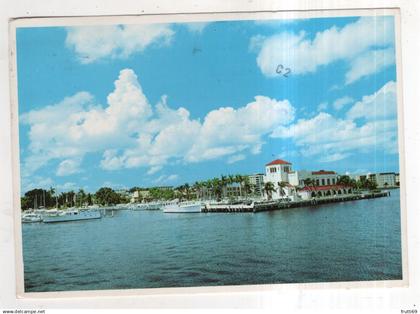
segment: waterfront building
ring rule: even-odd
[[[292,170],[292,164],[286,161],[279,159],[277,159],[265,165],[266,170],[265,177],[265,182],[271,182],[275,183],[280,182],[288,182],[288,174],[293,171]]]
[[[264,181],[264,174],[254,174],[248,176],[249,180],[250,185],[251,183],[252,188],[252,192],[253,196],[259,197],[263,197]]]
[[[329,197],[340,196],[350,194],[353,192],[352,188],[348,186],[340,185],[324,185],[322,186],[306,186],[302,188],[297,191],[297,195],[303,200],[307,200],[319,197]]]
[[[334,171],[330,171],[320,170],[319,171],[315,171],[311,172],[311,176],[310,178],[315,181],[315,185],[318,186],[326,186],[335,185],[339,179],[339,175]]]
[[[396,181],[396,174],[393,172],[389,172],[385,173],[380,173],[376,174],[376,181],[378,188],[394,187],[397,186]]]
[[[304,182],[307,179],[311,179],[312,177],[312,172],[304,170],[300,170],[298,171],[292,171],[288,176],[289,180],[288,181],[291,185],[296,186],[302,187],[305,185]]]
[[[305,186],[305,180],[309,179],[313,180],[315,186],[320,186],[333,185],[338,182],[339,176],[335,171],[328,171],[324,170],[314,171],[301,170],[297,171],[292,171],[288,173],[288,178],[287,182],[296,187],[301,187]]]
[[[400,175],[401,174],[397,173],[395,175],[395,180],[396,186],[400,186]]]
[[[131,195],[130,202],[132,203],[136,203],[141,202],[141,201],[150,197],[150,193],[148,189],[142,189],[140,190],[135,190]]]
[[[274,200],[282,198],[285,198],[284,191],[280,187],[281,184],[289,183],[289,175],[292,171],[292,164],[289,162],[280,159],[276,159],[269,163],[265,167],[264,184],[268,182],[272,183],[274,187],[274,191],[271,194],[272,199]]]
[[[378,173],[356,174],[350,174],[349,176],[353,179],[357,181],[363,181],[370,180],[375,183],[376,183],[378,188],[382,188],[393,187],[399,186],[399,175],[398,173],[390,172],[386,172],[382,173]]]
[[[238,183],[231,183],[227,185],[226,185],[225,189],[226,193],[226,197],[231,198],[236,198],[241,196],[241,192],[243,194],[241,185]]]

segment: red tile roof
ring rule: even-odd
[[[277,159],[270,162],[271,163],[266,164],[266,166],[275,165],[290,165],[292,164],[288,162],[280,159]]]
[[[312,175],[325,175],[332,174],[336,174],[336,172],[332,171],[318,170],[320,171],[314,171],[313,170]]]
[[[323,186],[314,186],[316,187],[310,186],[306,186],[299,190],[308,191],[317,191],[332,190],[336,190],[346,188],[351,188],[351,186],[341,185],[327,185]]]

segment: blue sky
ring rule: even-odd
[[[46,27],[17,29],[18,95],[19,99],[22,193],[31,188],[55,186],[60,190],[83,188],[92,192],[102,186],[120,187],[166,185],[176,185],[226,174],[264,172],[264,164],[277,157],[292,162],[295,170],[331,169],[342,173],[398,171],[398,157],[396,107],[396,77],[393,17],[341,17],[284,21],[229,21],[205,23],[97,26],[93,27]],[[287,77],[277,72],[280,65],[291,70]]]

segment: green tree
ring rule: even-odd
[[[281,181],[279,182],[278,183],[278,190],[281,196],[284,196],[286,194],[284,190],[284,189],[287,185],[286,182],[282,181]]]
[[[353,188],[357,187],[357,183],[356,180],[352,179],[347,175],[343,175],[339,177],[337,181],[337,184],[348,186],[351,186]]]
[[[219,178],[214,178],[211,180],[211,184],[213,193],[216,197],[218,201],[220,201],[222,197],[222,186],[221,182]]]
[[[269,201],[270,200],[272,199],[272,194],[275,190],[274,184],[271,182],[266,182],[264,185],[264,190],[267,195]]]
[[[108,187],[101,187],[95,194],[95,198],[98,204],[105,205],[111,205],[120,203],[120,195],[117,193],[112,189]]]
[[[252,193],[253,185],[251,184],[248,176],[244,176],[243,183],[243,190],[245,193],[245,198],[247,198],[249,194],[251,194]]]

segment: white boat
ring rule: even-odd
[[[66,210],[68,211],[59,212],[55,214],[44,215],[43,218],[43,222],[46,223],[62,222],[75,221],[82,220],[97,219],[101,218],[101,214],[100,211],[96,210],[88,210],[84,211],[74,210]]]
[[[128,207],[132,210],[159,210],[169,204],[174,203],[172,202],[154,201],[155,202],[141,203],[133,204]]]
[[[174,203],[166,205],[163,208],[163,212],[166,213],[200,213],[202,208],[202,204],[199,202],[182,202],[178,203]]]
[[[22,214],[22,223],[30,223],[41,222],[42,220],[42,216],[38,214],[34,213],[24,213],[26,214]]]

